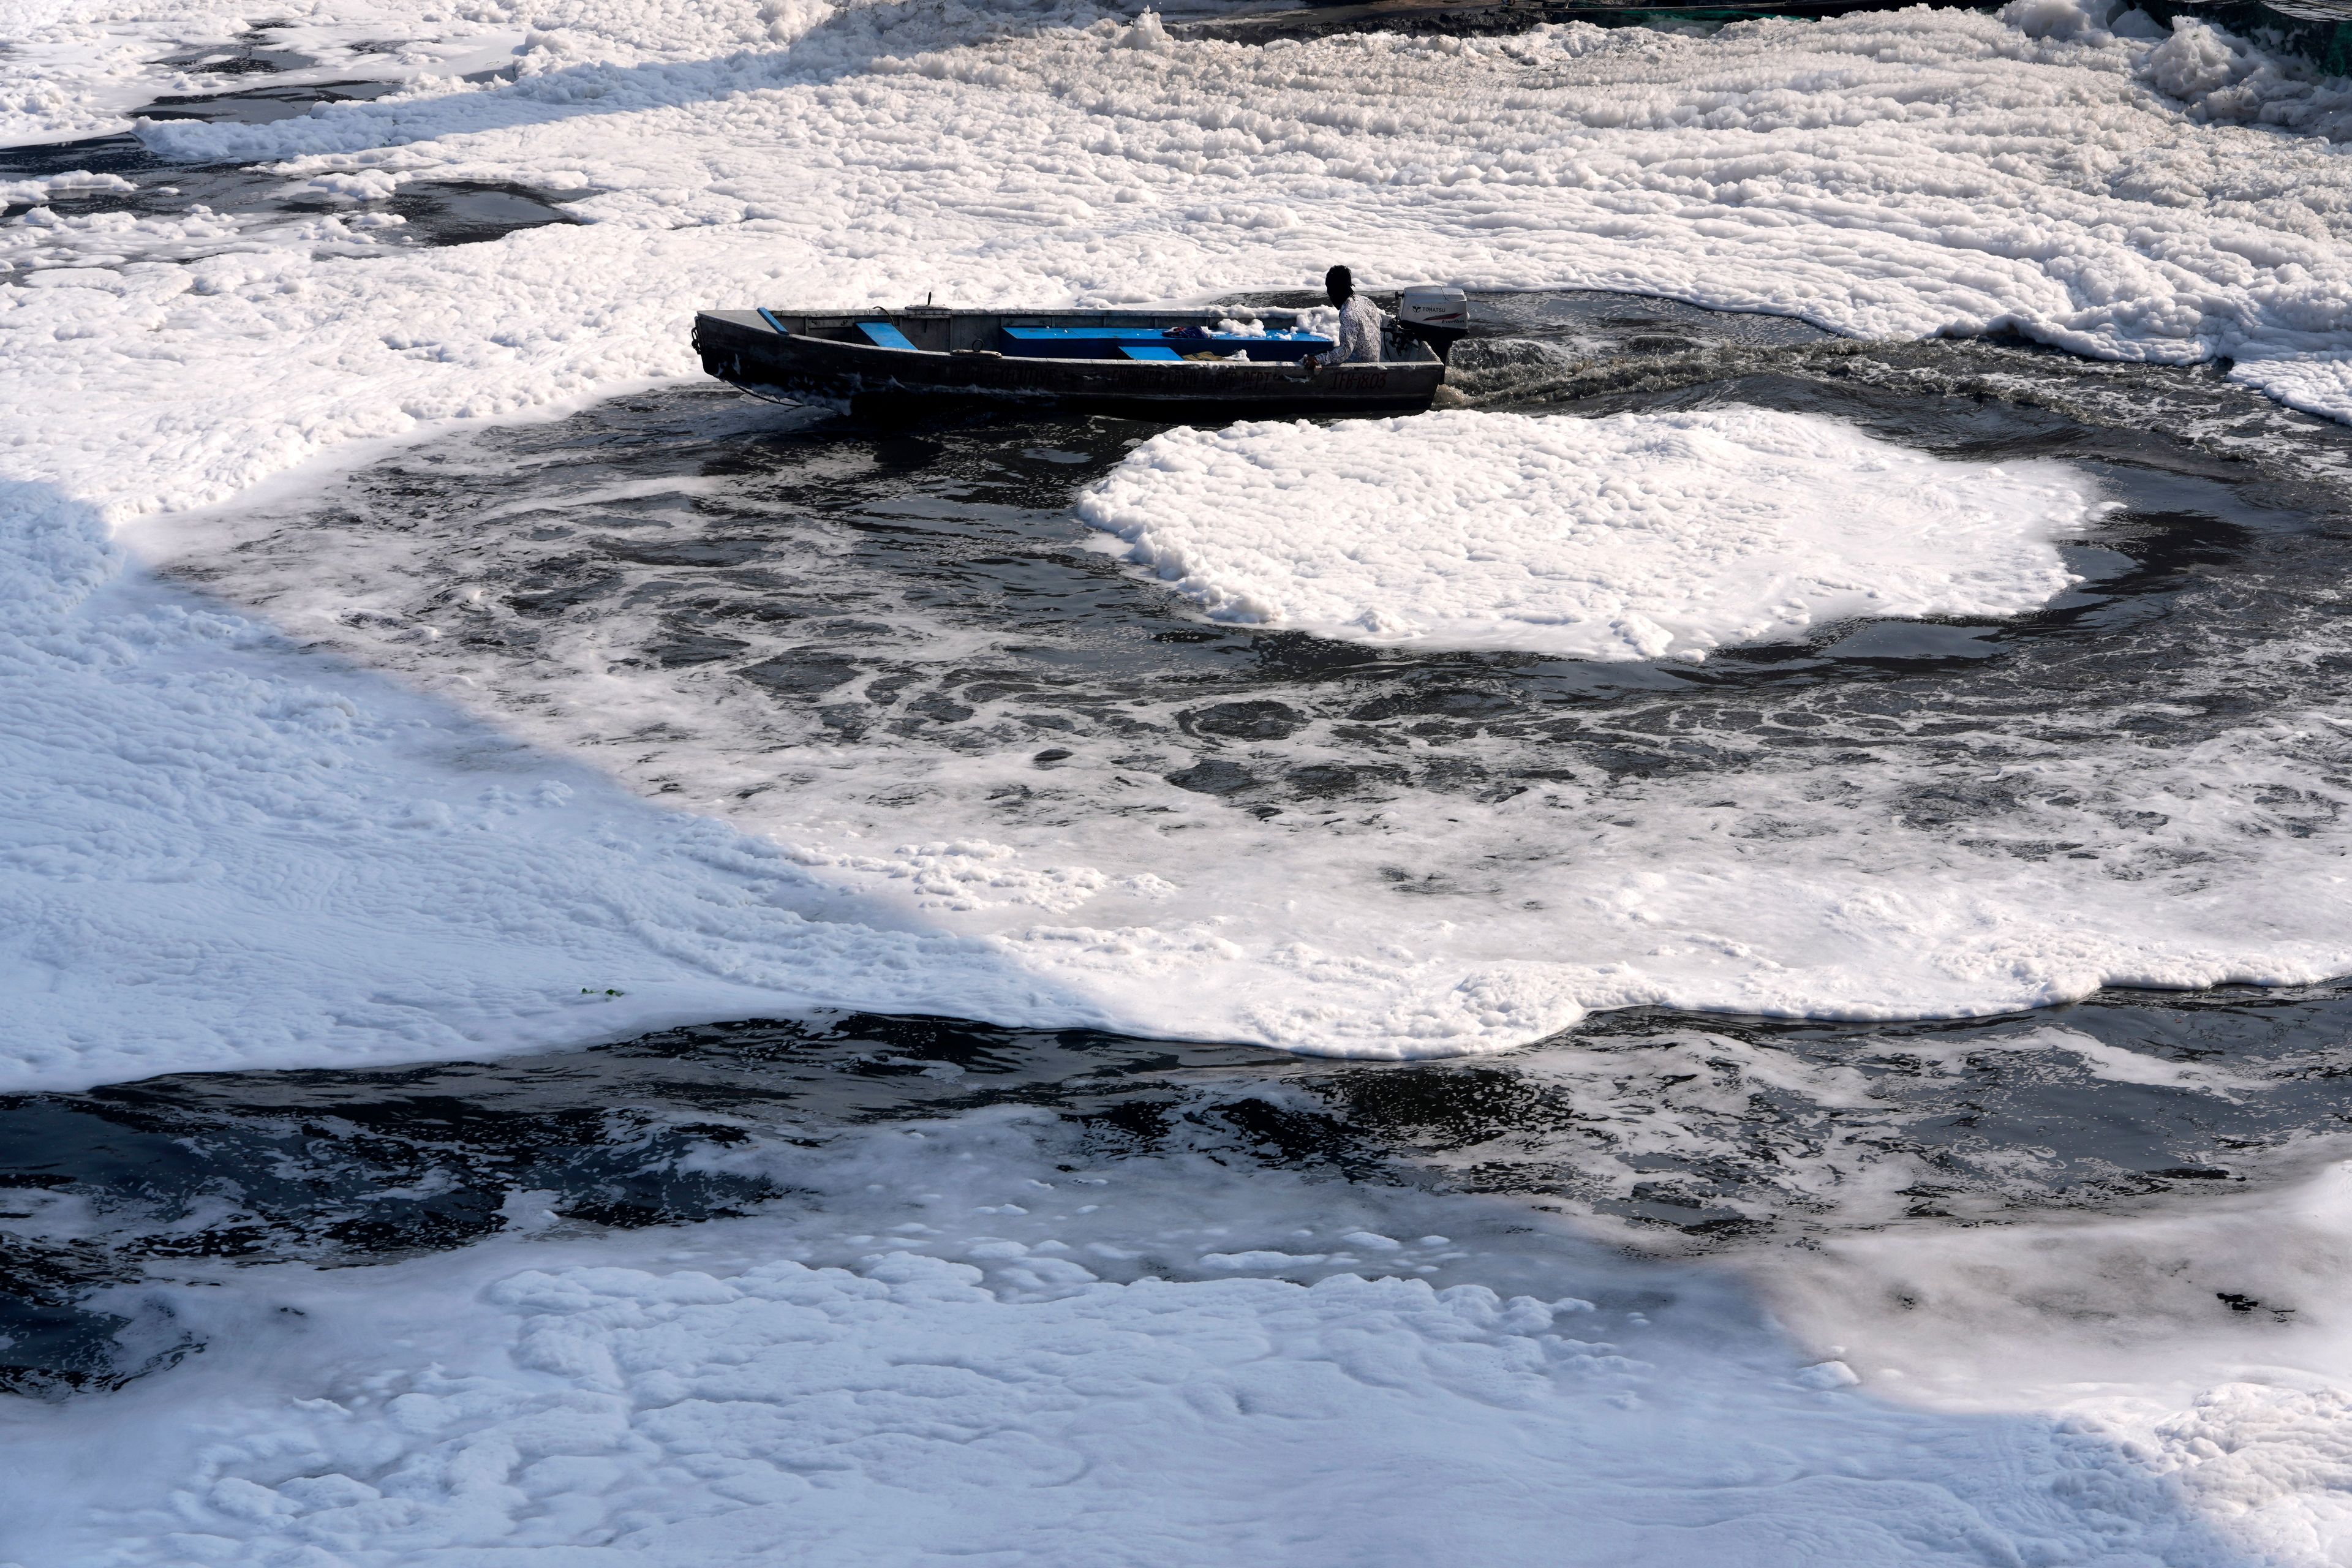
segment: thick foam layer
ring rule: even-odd
[[[2097,506],[2087,480],[2053,466],[1957,464],[1893,446],[1828,419],[1756,409],[1587,419],[1455,412],[1325,427],[1305,423],[1174,430],[1151,439],[1078,501],[1079,515],[1126,542],[1128,556],[1202,605],[1212,618],[1354,640],[1517,648],[1597,659],[1701,658],[1725,644],[1802,637],[1822,624],[1850,617],[2000,616],[2036,607],[2073,583],[2051,541],[2085,529]]]
[[[1370,283],[1431,276],[1499,286],[1616,288],[1800,316],[1858,336],[2016,330],[2088,354],[2180,363],[2217,354],[2315,409],[2352,409],[2309,357],[2345,350],[2347,166],[2324,140],[2223,121],[2322,107],[2302,83],[2232,45],[2210,71],[2167,71],[2168,44],[2074,24],[2039,37],[1982,13],[1926,10],[1738,26],[1709,38],[1567,26],[1492,41],[1360,36],[1262,48],[1182,41],[1079,7],[1024,14],[929,3],[844,10],[715,6],[686,26],[662,7],[598,6],[524,41],[512,83],[421,79],[407,93],[261,124],[156,123],[142,134],[170,158],[243,163],[363,214],[414,179],[507,184],[580,195],[569,224],[447,255],[363,254],[377,230],[313,222],[197,257],[180,220],[143,229],[87,219],[63,200],[0,227],[0,248],[38,247],[43,286],[0,292],[0,413],[43,439],[1,449],[10,470],[116,512],[215,500],[324,448],[442,419],[509,416],[694,368],[686,336],[692,310],[720,304],[1008,303],[1167,297],[1306,282],[1342,257]],[[373,25],[432,39],[452,26],[394,10]]]
[[[260,18],[196,0],[165,4],[6,0],[0,4],[0,34],[10,45],[0,59],[0,147],[78,140],[128,132],[138,110],[171,99],[173,113],[211,112],[207,100],[260,87],[286,98],[284,113],[299,114],[302,91],[326,84],[434,82],[449,91],[470,74],[513,68],[530,21],[493,0],[445,9],[396,1],[352,0],[281,8]],[[705,6],[665,5],[667,27],[680,45],[705,45],[724,24],[723,41],[738,47],[767,37],[757,5],[706,3]],[[555,29],[592,25],[596,5],[554,3],[534,8]]]
[[[886,674],[832,655],[922,598],[761,637],[761,689],[610,658],[627,617],[562,615],[576,583],[449,582],[525,531],[400,500],[402,543],[305,521],[303,567],[270,586],[293,626],[331,625],[472,714],[300,658],[253,623],[113,574],[98,517],[220,495],[341,441],[537,408],[685,369],[685,312],[822,279],[835,300],[1166,294],[1312,279],[1336,252],[1379,245],[1390,275],[1606,284],[1792,312],[1864,334],[2011,326],[2090,352],[2174,361],[2231,352],[2242,376],[2341,409],[2343,160],[2237,117],[2326,129],[2324,96],[2194,25],[2164,43],[2063,5],[1996,19],[1925,11],[1695,40],[1565,29],[1490,45],[1353,40],[1262,52],[1175,45],[1155,26],[1007,34],[1002,15],[909,6],[824,23],[789,56],[730,53],[816,17],[606,5],[529,44],[511,87],[430,83],[372,108],[155,136],[188,158],[287,157],[268,177],[367,213],[406,176],[588,192],[583,225],[440,257],[353,257],[358,225],[227,235],[81,220],[64,184],[5,238],[40,276],[0,296],[12,470],[56,482],[5,498],[0,878],[16,1082],[87,1081],[186,1065],[473,1053],[803,998],[1270,1038],[1318,1050],[1434,1053],[1507,1044],[1628,1001],[1895,1013],[2014,1006],[2123,979],[2309,978],[2347,967],[2334,616],[2260,581],[2284,624],[2231,636],[2161,686],[1960,692],[1859,689],[1819,704],[1759,686],[1751,721],[1683,691],[1612,716],[1577,693],[1482,731],[1519,676],[1438,662],[1368,693],[1193,701],[1198,686],[1071,692],[1018,661],[1019,617],[950,619]],[[2324,1378],[2136,1405],[2132,1428],[1880,1404],[1899,1358],[1784,1345],[1719,1298],[1654,1338],[1669,1285],[1608,1258],[1508,1268],[1414,1194],[1210,1190],[1155,1167],[1150,1221],[1114,1226],[1081,1150],[989,1163],[966,1130],[923,1129],[938,1156],[791,1164],[835,1223],[693,1238],[571,1237],[376,1272],[230,1271],[122,1292],[165,1355],[177,1321],[214,1329],[216,1348],[121,1398],[12,1406],[8,1554],[35,1563],[496,1552],[771,1557],[800,1520],[1031,1554],[1040,1520],[1087,1564],[1149,1541],[1166,1557],[1433,1562],[1569,1539],[1605,1555],[1925,1562],[2327,1561],[2342,1405]],[[2340,1237],[2312,1225],[2273,1231],[2259,1279],[2183,1275],[2159,1247],[1984,1244],[1974,1273],[1927,1261],[1931,1325],[2038,1294],[2051,1311],[1998,1320],[2012,1348],[2074,1310],[2154,1315],[2201,1290],[2263,1333],[2339,1276]],[[663,484],[552,504],[612,558],[683,576],[699,502]],[[735,821],[723,828],[628,801],[548,758],[593,746],[628,781]],[[780,533],[858,592],[851,526],[801,519]],[[2091,1046],[2063,1054],[2136,1082],[2168,1069]],[[1166,1474],[1203,1502],[1171,1525]],[[2085,1293],[2069,1260],[2119,1258]],[[1022,561],[1044,577],[1075,527]],[[1099,647],[1036,638],[1072,668]],[[938,703],[892,710],[900,675]]]
[[[726,1563],[772,1561],[782,1540],[799,1562],[1219,1562],[1418,1563],[1472,1558],[1651,1564],[1827,1559],[1895,1568],[2001,1562],[2238,1563],[2234,1524],[2181,1510],[2145,1454],[2041,1416],[1922,1414],[1856,1389],[1852,1368],[1787,1343],[1726,1283],[1574,1241],[1509,1205],[1172,1158],[1114,1159],[1033,1110],[876,1130],[786,1156],[799,1200],[758,1218],[675,1233],[496,1241],[457,1255],[374,1269],[223,1269],[117,1295],[158,1335],[194,1327],[213,1347],[102,1401],[0,1406],[18,1491],[5,1547],[26,1568],[353,1556],[387,1567],[488,1551],[517,1563]]]
[[[2348,1356],[2343,1282],[2352,1265],[2352,1165],[2336,1156],[2292,1183],[2196,1205],[2149,1203],[2137,1213],[2055,1216],[2042,1223],[1960,1229],[1937,1225],[1906,1226],[1757,1260],[1785,1321],[1852,1365],[1866,1388],[1927,1407],[1977,1411],[2046,1409],[2072,1430],[2123,1446],[2192,1509],[2226,1525],[2253,1560],[2267,1563],[2332,1563],[2352,1546],[2352,1510],[2342,1499],[2352,1463],[2352,1356]]]
[[[1090,531],[1065,510],[1083,467],[1124,457],[1118,428],[946,434],[912,443],[812,425],[757,447],[717,395],[618,405],[572,424],[437,446],[272,517],[230,514],[186,561],[206,582],[562,754],[593,756],[636,786],[780,846],[807,878],[788,897],[807,918],[947,932],[987,947],[1116,1028],[1348,1055],[1433,1056],[1525,1044],[1598,1009],[1644,1005],[1843,1018],[1982,1015],[2079,997],[2106,983],[2314,982],[2350,969],[2336,798],[2344,741],[2311,659],[2336,645],[2328,549],[2283,519],[2231,547],[2228,569],[2177,575],[2173,520],[2112,523],[2157,563],[2145,595],[1998,628],[1913,629],[1883,623],[1838,646],[1657,668],[1353,647],[1203,626],[1175,596],[1079,548]],[[2201,501],[2170,469],[2106,480],[2152,511]],[[2016,439],[2020,419],[1995,408],[1967,438]],[[2061,451],[2116,452],[2122,438],[2094,429]],[[1050,1026],[1046,1010],[992,1016]]]

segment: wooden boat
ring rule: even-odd
[[[1426,408],[1444,377],[1444,363],[1422,341],[1400,333],[1384,363],[1309,367],[1305,358],[1331,349],[1332,341],[1299,328],[1297,311],[1255,310],[1251,331],[1227,331],[1232,312],[1214,310],[997,312],[922,307],[883,312],[790,315],[762,309],[702,311],[696,319],[693,342],[707,373],[754,395],[871,413],[947,403],[1099,411],[1163,420],[1412,411]]]

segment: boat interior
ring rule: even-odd
[[[1238,323],[1229,313],[1213,310],[1141,312],[1036,312],[1017,314],[926,309],[835,315],[788,315],[761,309],[758,314],[779,333],[901,352],[990,352],[1008,357],[1113,360],[1162,363],[1191,359],[1295,361],[1334,347],[1332,339],[1297,328],[1290,312],[1271,312],[1248,322],[1250,331],[1231,331]]]

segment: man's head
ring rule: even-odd
[[[1327,295],[1333,307],[1344,305],[1353,293],[1352,277],[1349,268],[1344,266],[1334,266],[1326,274]]]

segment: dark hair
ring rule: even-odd
[[[1327,273],[1325,281],[1327,291],[1335,304],[1345,301],[1354,292],[1350,269],[1345,266],[1333,266]]]

